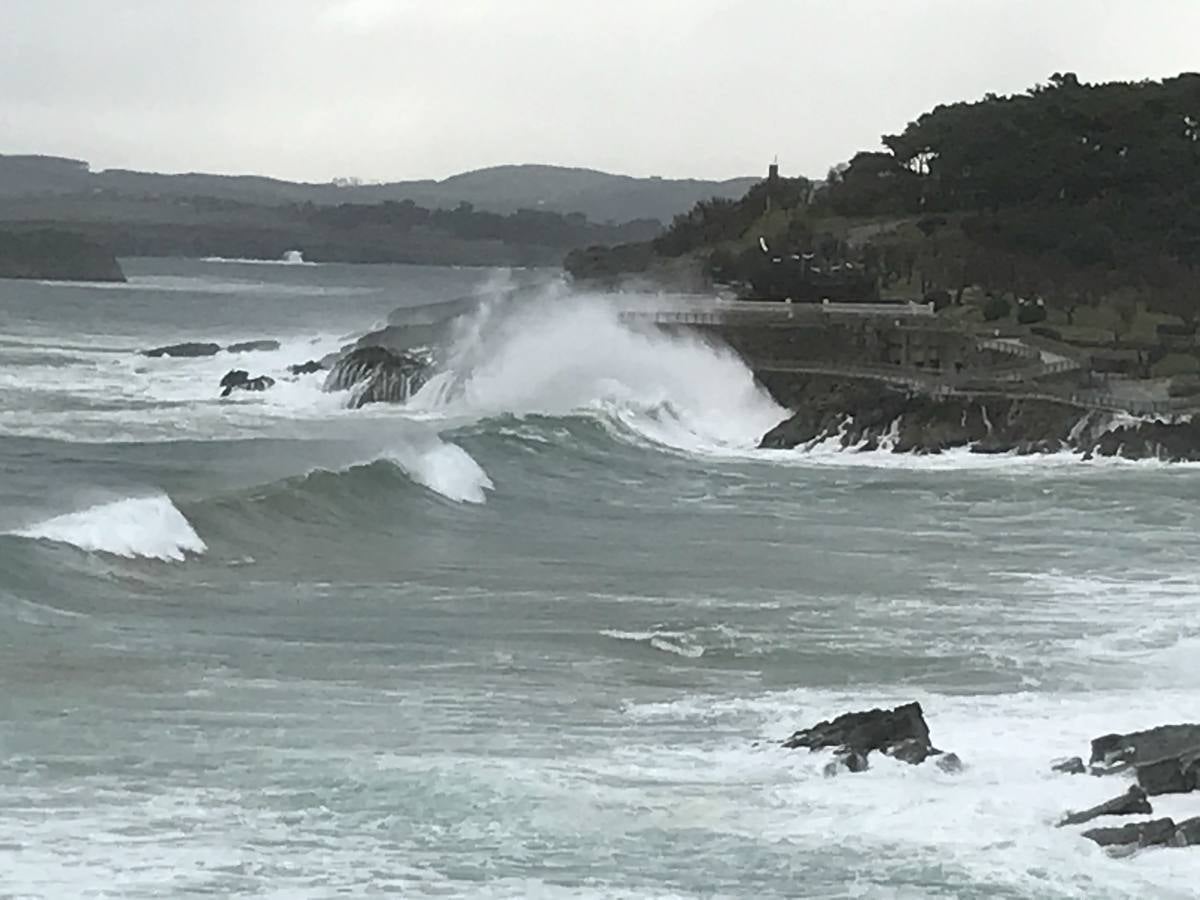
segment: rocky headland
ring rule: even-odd
[[[936,396],[870,379],[816,374],[781,374],[759,373],[760,382],[793,414],[762,437],[759,447],[766,449],[810,448],[827,443],[850,451],[934,454],[963,447],[975,453],[1039,454],[1067,451],[1092,456],[1179,461],[1200,461],[1200,424],[1185,415],[1152,419],[1104,410],[1083,408],[1069,401],[1025,397],[1012,393]]]
[[[125,282],[126,278],[116,257],[102,245],[75,233],[50,229],[0,231],[0,278],[60,281]]]

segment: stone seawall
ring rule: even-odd
[[[753,367],[757,362],[769,360],[801,360],[807,363],[828,363],[902,366],[929,373],[954,373],[969,372],[1014,363],[1014,356],[982,345],[969,333],[956,329],[879,316],[864,316],[833,319],[801,319],[794,321],[756,322],[732,318],[728,321],[698,324],[659,325],[665,331],[706,335],[733,348]]]

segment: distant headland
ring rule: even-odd
[[[109,249],[78,234],[59,230],[41,228],[28,230],[0,230],[0,278],[65,281],[124,282],[126,278],[117,259]]]
[[[758,179],[742,178],[722,182],[621,176],[592,170],[535,165],[503,166],[470,172],[442,180],[368,184],[347,180],[323,184],[303,184],[256,176],[176,175],[112,170],[95,172],[83,161],[52,157],[0,155],[0,228],[34,223],[75,232],[110,246],[119,257],[163,256],[279,259],[288,249],[302,249],[305,258],[314,262],[407,263],[443,265],[558,266],[565,252],[586,245],[644,241],[653,238],[671,218],[710,196],[738,198]]]

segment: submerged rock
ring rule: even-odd
[[[324,366],[320,361],[310,360],[305,363],[290,365],[287,370],[293,375],[298,375],[311,374],[323,370]]]
[[[395,353],[382,347],[373,346],[356,349],[337,360],[326,379],[324,386],[325,391],[351,391],[350,405],[352,409],[376,402],[406,403],[426,381],[431,367],[428,360],[411,353]]]
[[[1051,766],[1052,771],[1068,774],[1085,774],[1088,770],[1081,757],[1069,757],[1071,758],[1057,759],[1052,761]]]
[[[866,753],[852,750],[838,753],[833,760],[826,764],[822,773],[827,777],[833,777],[843,771],[855,773],[865,771],[869,768],[869,764]]]
[[[1059,827],[1084,823],[1101,816],[1118,815],[1152,814],[1153,810],[1146,793],[1141,787],[1134,785],[1124,794],[1086,810],[1069,813],[1058,822]]]
[[[960,757],[954,752],[943,753],[939,752],[935,757],[935,765],[941,770],[949,774],[956,774],[961,772],[964,767]]]
[[[200,357],[214,355],[220,351],[220,345],[215,343],[186,342],[178,344],[163,346],[143,351],[143,355],[150,357]]]
[[[251,379],[248,372],[244,370],[231,370],[221,379],[220,386],[222,390],[221,397],[228,397],[233,390],[262,391],[274,385],[275,381],[268,376],[262,375]]]
[[[932,755],[938,752],[929,744],[928,739],[908,738],[884,749],[885,754],[902,761],[914,765],[919,764]]]
[[[281,346],[279,341],[275,340],[255,340],[232,344],[226,347],[226,352],[233,353],[238,353],[260,351],[271,351],[278,350]]]

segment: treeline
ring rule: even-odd
[[[367,204],[343,204],[336,206],[303,206],[302,212],[307,221],[319,227],[342,231],[385,228],[401,235],[416,230],[443,234],[462,240],[500,241],[516,245],[534,245],[565,250],[589,244],[614,244],[648,239],[658,234],[662,226],[658,219],[639,219],[619,224],[590,222],[583,213],[564,214],[555,212],[523,209],[507,214],[478,210],[471,203],[463,202],[453,209],[426,209],[409,200]]]
[[[8,213],[14,228],[49,227],[82,235],[122,257],[150,256],[279,258],[286,250],[301,249],[309,260],[326,262],[546,266],[558,265],[566,251],[586,245],[647,241],[660,232],[662,223],[651,218],[618,224],[590,222],[584,215],[527,209],[505,214],[478,210],[466,203],[450,210],[428,209],[409,201],[324,206],[308,203],[268,206],[204,197],[175,198],[170,200],[98,195],[83,202],[67,196],[11,204]]]
[[[650,246],[655,256],[702,256],[715,278],[751,286],[775,260],[799,260],[827,275],[835,266],[866,273],[883,289],[903,281],[923,293],[938,291],[960,298],[968,285],[1021,296],[1038,295],[1069,310],[1115,297],[1141,301],[1194,322],[1200,313],[1200,74],[1186,74],[1159,82],[1086,84],[1067,72],[1024,93],[940,106],[909,124],[901,134],[883,136],[883,150],[860,152],[815,187],[802,179],[764,180],[740,200],[704,202],[678,218]]]

